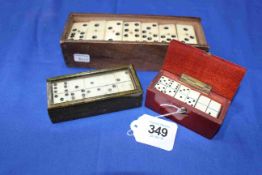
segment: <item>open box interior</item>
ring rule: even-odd
[[[225,60],[216,56],[211,55],[203,51],[188,45],[176,41],[172,41],[169,46],[162,68],[158,74],[151,83],[147,90],[147,96],[146,105],[149,107],[162,114],[174,112],[168,108],[159,106],[162,104],[170,104],[179,107],[184,107],[187,109],[187,113],[189,117],[180,119],[177,118],[177,113],[168,117],[176,121],[185,120],[180,122],[188,127],[205,136],[211,138],[222,123],[225,117],[226,113],[244,75],[246,70],[242,67]],[[199,110],[194,107],[187,104],[156,89],[155,86],[161,76],[165,76],[182,84],[189,88],[199,92],[203,95],[221,104],[221,109],[217,118],[213,117],[206,113]],[[202,92],[191,84],[188,84],[180,80],[183,73],[198,80],[211,87],[210,93]],[[211,133],[206,134],[205,128],[200,128],[204,126],[210,126]],[[213,128],[212,124],[215,124]]]
[[[125,22],[137,22],[135,21],[144,22],[155,22],[159,24],[184,24],[191,25],[193,26],[195,31],[196,37],[198,43],[196,45],[208,48],[203,29],[201,25],[201,21],[200,18],[192,17],[183,17],[167,16],[135,15],[124,15],[102,14],[84,14],[72,13],[69,17],[69,18],[65,27],[64,32],[61,39],[62,42],[68,41],[73,42],[84,42],[105,43],[117,43],[122,42],[127,43],[131,42],[132,43],[155,44],[156,45],[160,44],[161,45],[166,45],[169,43],[153,42],[141,42],[133,41],[135,42],[127,41],[116,41],[94,40],[73,40],[67,39],[73,24],[77,22],[86,22],[98,20],[121,20]]]
[[[176,75],[162,69],[152,82],[149,88],[156,94],[154,99],[159,106],[164,103],[165,104],[172,104],[179,107],[185,107],[188,114],[193,113],[200,115],[219,124],[223,123],[224,118],[229,106],[230,102],[231,101],[213,92],[211,92],[208,94],[199,91],[199,90],[192,86],[181,81],[180,80],[180,76]],[[166,94],[161,92],[155,88],[156,83],[157,83],[161,76],[165,76],[193,90],[197,91],[201,93],[201,95],[205,96],[221,104],[221,109],[218,116],[217,117],[213,117],[206,113],[202,111],[197,109],[194,107],[190,105]],[[166,111],[163,113],[166,113],[175,112],[171,110],[172,111]],[[165,98],[166,99],[161,99],[161,98]]]

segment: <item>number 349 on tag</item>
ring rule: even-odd
[[[151,124],[150,126],[149,124],[150,130],[147,131],[152,134],[155,133],[159,136],[161,137],[159,138],[164,137],[166,137],[168,133],[168,129],[160,126],[158,127],[153,124]]]
[[[167,121],[159,118],[144,114],[136,120],[131,123],[130,127],[137,142],[149,145],[163,149],[167,151],[171,151],[173,148],[175,140],[177,129],[177,124],[172,122]]]

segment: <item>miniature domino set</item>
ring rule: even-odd
[[[163,115],[170,114],[168,118],[186,127],[207,138],[212,138],[217,132],[222,125],[231,102],[236,92],[245,73],[245,69],[224,59],[183,43],[173,40],[169,45],[162,67],[158,75],[154,79],[147,89],[146,100],[145,105],[156,112]],[[184,113],[178,114],[176,110],[170,106],[174,106],[177,108],[184,108]]]
[[[119,70],[101,75],[97,75],[81,77],[77,77],[72,79],[68,79],[57,81],[52,83],[52,91],[53,103],[56,104],[84,99],[94,97],[128,91],[134,90],[134,85],[131,78],[130,73],[126,70]]]
[[[155,88],[161,92],[172,97],[185,103],[201,111],[206,113],[215,118],[219,116],[221,109],[221,104],[203,95],[199,92],[189,88],[190,87],[185,86],[180,83],[165,76],[161,76],[161,77],[157,83],[155,84]]]
[[[68,36],[68,39],[75,40],[94,40],[117,41],[125,41],[148,42],[157,42],[168,43],[172,40],[177,40],[183,42],[187,44],[198,44],[198,43],[194,27],[193,25],[185,24],[159,24],[156,22],[143,22],[137,21],[129,22],[117,20],[112,21],[97,21],[79,22],[73,23],[72,27]]]
[[[77,118],[105,113],[139,106],[141,105],[142,97],[142,89],[136,74],[135,70],[132,65],[124,66],[108,69],[98,70],[69,75],[61,76],[47,79],[48,108],[48,110],[51,120],[54,122],[58,122]]]

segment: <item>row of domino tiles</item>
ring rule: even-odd
[[[118,41],[124,41],[157,42],[161,42],[168,43],[174,39],[183,42],[187,44],[198,44],[197,39],[195,31],[193,25],[177,24],[169,24],[147,23],[135,22],[113,21],[90,21],[88,22],[79,22],[73,23],[72,27],[68,36],[68,39],[75,40],[95,40]]]
[[[52,86],[53,102],[55,104],[71,101],[94,97],[121,92],[127,91],[134,90],[134,85],[132,80],[128,71],[119,71],[112,73],[108,73],[104,75],[91,76],[91,77],[74,78],[69,80],[55,82],[50,86]]]
[[[161,76],[161,77],[157,83],[155,84],[155,88],[163,93],[164,93],[177,99],[199,110],[208,114],[213,117],[217,118],[221,110],[221,104],[207,97],[202,95],[198,92],[191,89],[181,84],[176,81],[169,78],[165,76]]]

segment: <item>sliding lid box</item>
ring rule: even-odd
[[[227,111],[234,96],[246,71],[243,67],[230,62],[216,56],[211,55],[203,51],[188,45],[176,41],[172,41],[169,46],[162,68],[158,74],[151,83],[147,90],[146,99],[146,106],[161,114],[164,114],[174,112],[174,108],[170,107],[172,105],[179,107],[184,107],[186,110],[185,114],[176,114],[168,116],[170,119],[208,138],[212,138],[216,134],[223,122]],[[165,76],[178,82],[190,88],[215,101],[220,103],[222,107],[217,118],[211,116],[183,102],[161,92],[154,87],[162,76]],[[188,77],[192,77],[205,85],[201,87],[199,83],[193,83],[189,81],[183,81],[185,76]],[[169,106],[162,106],[162,104],[168,104]],[[208,92],[205,87],[210,87]]]
[[[51,121],[55,123],[79,118],[97,115],[105,113],[117,111],[136,107],[140,106],[142,102],[142,96],[143,92],[135,70],[132,65],[127,65],[107,69],[103,69],[62,76],[55,77],[47,79],[47,93],[48,111]]]

